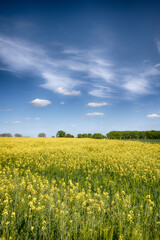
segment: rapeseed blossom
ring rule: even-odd
[[[160,190],[159,186],[160,174],[160,145],[133,141],[124,141],[108,140],[104,141],[91,139],[66,139],[14,138],[0,138],[0,223],[0,239],[27,239],[61,239],[65,240],[76,239],[108,239],[138,239],[160,239],[160,234],[159,230],[160,220],[159,206],[160,198]]]

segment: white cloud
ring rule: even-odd
[[[64,103],[65,102],[61,102],[59,103],[63,105]]]
[[[11,38],[0,35],[0,58],[3,63],[2,70],[11,71],[16,74],[18,72],[28,72],[42,78],[44,82],[41,87],[48,89],[56,93],[68,96],[70,95],[77,96],[81,94],[79,87],[83,86],[87,88],[89,94],[96,97],[129,99],[128,97],[132,92],[132,95],[137,96],[153,93],[153,89],[156,88],[156,84],[153,79],[160,75],[159,63],[152,67],[145,66],[133,69],[128,69],[123,66],[117,66],[106,57],[108,55],[103,51],[95,50],[77,49],[71,48],[69,49],[63,46],[63,50],[59,51],[55,56],[50,57],[48,53],[44,48],[17,38]],[[158,39],[157,44],[158,51],[160,52],[160,42]]]
[[[63,88],[64,87],[60,87],[56,89],[55,92],[63,95],[80,95],[80,91],[74,91],[76,90],[72,91],[69,91]]]
[[[160,118],[160,114],[150,114],[152,115],[147,115],[147,118]]]
[[[102,67],[96,66],[95,68],[94,65],[92,67],[91,65],[89,69],[88,69],[90,77],[93,78],[100,78],[104,80],[109,83],[111,83],[113,81],[114,77],[113,71],[111,69],[107,69],[103,66],[104,67],[100,66]]]
[[[149,89],[149,84],[147,80],[142,78],[137,78],[127,77],[127,79],[123,86],[125,89],[133,93],[138,94],[144,94],[148,93],[150,88]]]
[[[10,125],[20,124],[22,122],[20,121],[8,121],[4,123]]]
[[[24,71],[25,70],[34,70],[35,68],[37,69],[42,65],[41,60],[44,56],[45,58],[45,52],[40,48],[22,40],[14,38],[14,39],[9,38],[2,36],[0,36],[0,47],[1,51],[0,56],[4,61],[5,64],[12,70]],[[39,55],[39,60],[38,58]]]
[[[70,77],[69,76],[65,76],[61,73],[62,74],[58,73],[48,72],[44,72],[43,71],[42,76],[46,81],[45,83],[40,86],[43,87],[47,89],[54,90],[52,91],[57,92],[57,88],[58,89],[73,89],[78,83],[78,81],[76,81]],[[64,95],[63,92],[65,91],[60,92],[60,91],[57,93],[60,93]],[[68,90],[64,90],[66,91]]]
[[[59,59],[50,58],[44,49],[40,47],[20,39],[14,38],[10,38],[0,35],[0,56],[5,66],[5,70],[16,72],[31,72],[44,79],[44,84],[40,85],[47,89],[55,91],[58,88],[62,88],[67,89],[68,93],[67,95],[78,95],[74,89],[74,87],[80,84],[80,81],[76,80],[70,75],[70,71],[68,71],[68,67],[69,61],[66,61]],[[73,92],[73,94],[69,94],[69,92]]]
[[[30,103],[35,107],[44,107],[52,103],[50,102],[52,101],[41,99],[34,99],[36,100],[32,100]]]
[[[105,113],[95,112],[93,113],[87,113],[86,116],[94,117],[95,116],[103,116],[104,114]]]
[[[91,102],[87,104],[87,106],[92,107],[100,107],[108,105],[108,103],[106,102],[99,103],[93,102]]]
[[[0,35],[0,57],[8,69],[14,71],[29,71],[43,78],[45,82],[40,86],[63,95],[73,95],[75,96],[80,94],[80,90],[75,90],[75,86],[76,87],[84,83],[85,79],[82,77],[78,77],[78,79],[75,79],[75,74],[77,77],[77,72],[80,72],[87,77],[87,80],[93,81],[100,79],[105,82],[109,82],[113,81],[114,71],[111,70],[113,65],[104,59],[97,56],[97,54],[87,50],[67,49],[59,53],[60,58],[50,58],[44,49],[40,47],[20,39],[14,38],[10,38]]]
[[[80,50],[82,51],[77,50],[73,49],[75,50],[65,51],[64,52],[67,56],[68,54],[69,60],[70,61],[65,62],[66,66],[71,70],[84,73],[90,80],[94,82],[95,80],[99,79],[105,82],[110,83],[114,81],[115,80],[115,76],[113,68],[114,66],[113,64],[107,61],[98,55],[99,54],[92,51],[86,50]]]

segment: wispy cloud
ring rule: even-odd
[[[160,52],[160,40],[158,38],[157,43],[157,47],[159,54]]]
[[[68,75],[67,77],[68,73],[65,77],[65,68],[62,73],[53,73],[53,71],[51,72],[44,72],[43,71],[42,76],[45,80],[45,83],[41,85],[41,87],[52,90],[57,93],[64,95],[79,95],[80,93],[80,91],[73,90],[71,91],[68,89],[73,89],[78,85],[78,81],[76,81],[70,77]],[[61,62],[60,65],[62,64]],[[79,94],[76,94],[77,93]]]
[[[13,125],[20,124],[22,122],[20,121],[6,121],[5,124],[9,125]]]
[[[34,118],[32,119],[38,121],[41,119],[38,117]]]
[[[23,119],[28,121],[32,120],[40,120],[40,118],[39,117],[33,118],[27,117]]]
[[[133,93],[138,94],[145,94],[150,92],[150,89],[149,84],[147,80],[143,78],[135,78],[137,77],[133,78],[131,75],[131,77],[127,77],[125,82],[123,86],[125,89]]]
[[[9,108],[7,109],[0,109],[0,112],[7,112],[13,110]]]
[[[160,114],[150,114],[152,115],[147,115],[147,118],[160,118]]]
[[[41,77],[45,82],[39,86],[50,90],[58,94],[69,96],[71,95],[78,96],[82,93],[79,88],[87,90],[90,95],[103,98],[112,98],[127,99],[127,95],[138,96],[148,94],[152,94],[156,88],[156,81],[153,79],[160,75],[159,62],[154,66],[144,66],[138,69],[128,69],[123,66],[118,66],[112,61],[100,50],[95,50],[68,48],[64,46],[60,50],[54,49],[56,54],[51,56],[44,48],[35,44],[27,42],[21,39],[7,37],[0,35],[0,57],[2,64],[1,68],[14,72],[28,72]],[[160,52],[160,42],[158,39],[157,44],[158,51]]]
[[[59,88],[58,88],[54,91],[57,93],[64,95],[76,95],[74,96],[79,95],[80,95],[80,91],[74,91],[76,90],[72,91],[68,91],[65,89],[61,87]]]
[[[62,105],[66,104],[64,102],[60,102],[61,106]]]
[[[160,67],[160,63],[159,63],[155,65],[155,68],[159,68]]]
[[[98,107],[107,106],[109,104],[107,102],[103,102],[99,103],[95,102],[91,102],[87,104],[87,106],[92,107]]]
[[[94,117],[95,116],[103,116],[105,114],[103,113],[98,112],[94,112],[92,113],[87,113],[86,116]]]
[[[79,95],[79,89],[78,91],[74,89],[79,83],[79,81],[75,80],[68,70],[68,62],[61,59],[51,58],[43,48],[20,39],[14,38],[10,38],[0,35],[0,58],[3,63],[3,69],[16,72],[31,72],[39,76],[44,79],[44,84],[41,85],[41,87],[63,94],[68,95]],[[64,91],[58,91],[58,89],[64,89]]]
[[[44,107],[52,103],[50,102],[52,101],[41,99],[34,99],[36,100],[32,100],[30,103],[35,107]]]
[[[33,119],[28,117],[27,117],[23,119],[29,121]]]

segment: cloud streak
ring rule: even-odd
[[[0,109],[0,112],[7,112],[13,110],[9,108],[7,109]]]
[[[106,102],[99,103],[93,102],[91,102],[86,105],[89,107],[98,107],[107,106],[109,104]]]
[[[36,121],[41,119],[39,117],[33,118],[27,117],[23,119],[28,121],[32,120],[36,120]]]
[[[147,115],[147,118],[160,118],[160,114],[149,114],[151,115]]]
[[[146,94],[150,92],[150,88],[149,83],[146,79],[142,78],[136,78],[128,77],[126,80],[126,81],[123,86],[125,89],[132,93],[141,95],[142,94]]]
[[[91,117],[98,116],[103,116],[104,114],[105,113],[98,112],[94,112],[92,113],[88,113],[85,115]]]
[[[0,36],[0,58],[2,66],[0,68],[7,71],[12,71],[13,73],[22,72],[33,74],[44,80],[44,83],[39,86],[50,90],[58,94],[69,96],[77,96],[81,95],[80,89],[87,91],[91,95],[96,97],[107,98],[130,99],[134,99],[131,97],[135,97],[148,94],[152,94],[156,88],[156,83],[155,78],[160,75],[159,63],[155,64],[155,66],[151,66],[138,70],[133,68],[128,69],[123,66],[117,66],[104,55],[103,51],[82,49],[66,48],[65,46],[60,50],[54,49],[56,53],[51,56],[44,48],[17,38],[11,38],[1,35]],[[158,39],[157,44],[158,51],[160,52],[160,42]],[[129,98],[126,96],[132,96]]]
[[[22,122],[20,121],[6,121],[5,124],[9,125],[13,125],[20,124]]]
[[[64,95],[73,95],[74,96],[82,94],[79,92],[81,91],[74,91],[76,90],[72,91],[68,91],[65,89],[61,87],[59,88],[58,88],[54,91],[57,93]]]
[[[160,54],[160,40],[157,40],[157,45],[158,51]]]
[[[7,70],[5,71],[22,72],[30,72],[39,76],[44,79],[44,83],[40,86],[63,95],[79,95],[79,90],[73,89],[78,86],[78,81],[72,78],[67,70],[68,66],[64,61],[58,60],[54,58],[49,57],[46,50],[34,44],[29,43],[23,40],[15,38],[10,38],[0,35],[0,58],[3,64],[2,68]],[[58,92],[58,89],[64,89],[65,91]]]

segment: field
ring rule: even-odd
[[[159,206],[160,200],[160,145],[135,141],[98,140],[90,139],[24,138],[0,138],[0,240],[10,239],[21,240],[27,239],[66,240],[66,239],[85,240],[111,239],[118,240],[126,239],[129,240],[156,240],[160,239],[160,210]]]

